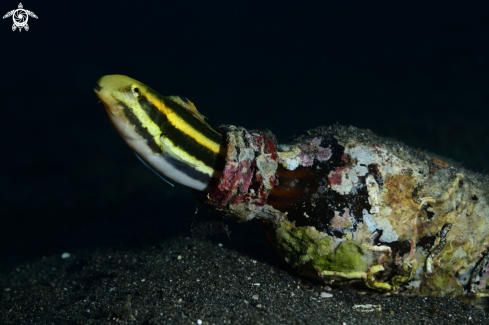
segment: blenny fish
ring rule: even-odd
[[[485,307],[489,296],[489,213],[488,204],[489,182],[487,176],[470,171],[434,155],[414,149],[394,140],[381,138],[367,130],[337,125],[310,130],[287,144],[279,144],[270,131],[247,130],[233,125],[220,126],[217,132],[208,125],[193,103],[184,97],[163,96],[140,82],[125,76],[102,76],[94,90],[104,105],[111,121],[123,139],[143,162],[160,176],[192,188],[197,201],[211,210],[238,221],[258,220],[265,229],[268,237],[276,251],[302,274],[328,284],[356,286],[380,292],[453,297]]]

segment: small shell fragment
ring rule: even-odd
[[[353,308],[354,310],[362,312],[366,312],[381,311],[381,306],[379,305],[366,304],[364,305],[354,305]]]
[[[325,292],[321,292],[320,297],[323,298],[330,298],[334,296],[330,293]]]

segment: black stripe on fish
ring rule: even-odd
[[[222,143],[222,135],[213,130],[207,125],[196,118],[193,114],[183,107],[174,101],[163,96],[160,96],[160,100],[162,100],[165,106],[176,112],[176,114],[183,118],[187,124],[191,126],[193,129],[198,130],[206,137],[211,140],[218,143]]]
[[[221,156],[215,153],[209,149],[197,142],[194,138],[183,132],[168,121],[165,125],[161,127],[163,133],[162,135],[167,137],[174,145],[190,155],[196,159],[204,163],[207,167],[215,168],[218,163],[218,160],[223,159]],[[223,144],[223,139],[224,138],[220,137],[220,143]]]
[[[117,103],[121,108],[122,106],[122,111],[124,115],[135,128],[136,132],[144,138],[147,142],[148,147],[155,153],[162,154],[163,152],[159,145],[156,142],[153,136],[147,129],[148,128],[144,127],[140,121],[130,108],[123,102],[118,100]]]
[[[144,96],[141,96],[137,98],[141,107],[146,113],[153,122],[161,128],[164,123],[168,121],[167,116],[162,112],[152,103]]]
[[[211,180],[211,176],[205,173],[199,171],[188,165],[184,164],[176,158],[172,157],[173,156],[166,155],[165,158],[168,163],[172,165],[176,169],[180,171],[185,174],[191,178],[202,182],[206,184]]]
[[[141,107],[155,124],[162,130],[162,136],[166,137],[176,146],[196,159],[201,161],[209,167],[215,168],[219,165],[216,161],[220,159],[216,153],[197,142],[195,138],[187,134],[169,121],[164,113],[159,110],[154,104],[145,97],[141,95],[142,99],[138,99]],[[186,116],[179,115],[193,128],[197,128],[197,130],[203,130],[202,125],[195,117],[185,113]],[[224,140],[222,136],[213,132],[209,132],[213,136],[212,140],[222,144]],[[177,105],[178,109],[171,107],[178,114],[188,112]],[[194,121],[200,123],[195,125]],[[190,119],[193,123],[188,123]],[[207,126],[204,130],[208,130]],[[169,100],[167,101],[173,103],[173,102]]]

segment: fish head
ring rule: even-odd
[[[108,75],[101,77],[97,82],[97,86],[93,89],[103,104],[107,113],[111,119],[127,120],[127,118],[122,110],[129,108],[132,112],[139,105],[138,99],[145,95],[147,91],[147,87],[139,81],[123,75]]]
[[[99,79],[94,90],[97,95],[104,106],[110,120],[121,137],[134,149],[136,141],[144,141],[141,131],[146,125],[142,125],[149,121],[149,117],[147,116],[141,103],[147,96],[154,97],[154,91],[139,81],[123,75],[106,75]],[[138,132],[137,125],[140,125]]]

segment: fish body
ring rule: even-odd
[[[213,178],[219,178],[225,149],[222,135],[214,130],[204,121],[204,117],[198,112],[193,103],[184,98],[176,96],[163,96],[144,84],[127,76],[117,75],[110,75],[100,78],[94,90],[104,105],[110,120],[121,137],[135,153],[157,173],[174,181],[199,191],[205,190]]]

